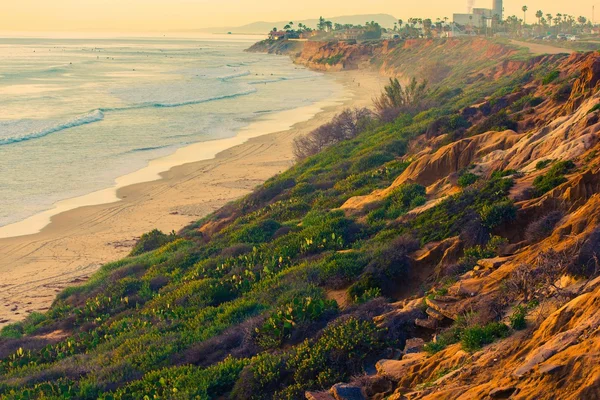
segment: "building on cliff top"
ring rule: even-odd
[[[284,31],[272,31],[270,32],[269,33],[269,39],[274,40],[282,40],[286,38],[286,34],[288,34]]]
[[[335,37],[340,40],[357,40],[365,34],[365,29],[359,28],[349,28],[351,29],[347,29],[335,33]]]

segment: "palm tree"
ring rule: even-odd
[[[528,8],[525,4],[522,8],[522,10],[524,13],[524,25],[526,25],[526,13],[528,9]]]
[[[541,19],[543,16],[544,15],[542,11],[540,10],[539,9],[536,13],[536,17],[538,18],[538,25],[541,25]]]
[[[546,13],[547,21],[548,21],[550,26],[552,25],[553,18],[552,14],[548,13],[547,15]]]
[[[319,19],[319,23],[317,25],[318,30],[320,30],[322,31],[326,29],[325,19],[321,16]]]

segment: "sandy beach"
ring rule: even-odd
[[[104,194],[117,200],[109,203],[87,206],[84,198],[71,200],[66,211],[51,217],[51,221],[39,233],[0,239],[0,326],[23,319],[31,312],[47,310],[55,297],[63,288],[83,282],[103,264],[125,257],[140,235],[155,228],[165,232],[176,231],[231,201],[247,194],[268,178],[287,169],[293,164],[292,143],[294,138],[307,133],[329,120],[344,107],[370,106],[373,99],[385,85],[387,79],[377,74],[360,71],[347,71],[329,74],[344,86],[346,93],[343,98],[318,104],[318,108],[294,110],[254,123],[236,137],[222,141],[196,143],[170,156],[152,162],[148,168],[117,181],[118,191],[108,189]],[[199,152],[206,155],[207,160],[189,163],[189,159],[199,159]],[[30,219],[32,224],[45,225],[42,217]],[[129,183],[152,180],[161,170],[160,179],[134,184]],[[288,128],[291,121],[301,121]],[[218,149],[228,148],[213,156]],[[19,229],[32,229],[22,224]]]

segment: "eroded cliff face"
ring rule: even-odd
[[[490,77],[497,77],[519,71],[537,62],[535,60],[519,61],[507,59],[518,52],[516,48],[482,39],[447,39],[439,40],[387,40],[357,43],[340,41],[333,42],[317,41],[266,41],[255,44],[247,51],[284,55],[288,55],[297,63],[320,71],[338,71],[352,69],[374,69],[387,76],[395,76],[399,74],[438,81],[447,77],[454,67],[467,68],[472,65],[484,63],[494,67],[485,73]],[[475,80],[481,77],[473,76]]]
[[[350,383],[348,387],[336,386],[324,398],[339,398],[340,388],[359,388],[367,398],[412,399],[598,399],[600,395],[600,264],[595,254],[599,252],[600,196],[600,52],[566,56],[543,56],[522,61],[507,59],[481,69],[474,79],[496,79],[541,65],[548,65],[548,70],[557,76],[553,79],[534,78],[502,97],[473,106],[463,113],[476,125],[489,117],[498,101],[516,124],[514,129],[502,129],[484,132],[467,131],[462,139],[445,144],[442,136],[421,141],[406,158],[412,163],[389,187],[348,199],[341,209],[354,216],[366,215],[371,205],[385,200],[394,190],[408,183],[417,183],[427,187],[428,203],[397,219],[400,224],[437,204],[447,196],[460,192],[457,183],[459,174],[467,170],[481,177],[488,177],[495,171],[510,171],[515,183],[510,195],[517,207],[514,221],[496,228],[496,232],[511,240],[497,258],[478,260],[476,266],[439,291],[430,291],[427,295],[399,299],[393,311],[376,318],[381,327],[388,328],[408,323],[416,326],[417,338],[427,342],[453,323],[472,317],[484,321],[495,320],[510,324],[511,310],[506,303],[507,284],[522,276],[525,286],[544,285],[527,270],[550,276],[543,299],[526,313],[526,328],[473,352],[466,352],[460,344],[453,344],[431,356],[420,347],[378,362],[376,375]],[[397,57],[402,52],[413,51],[421,56],[441,44],[425,41],[407,41],[401,46],[391,46],[387,43],[359,52],[344,44],[337,50],[314,43],[307,47],[295,60],[313,60],[324,55],[341,54],[349,67],[361,64],[357,60],[367,56],[377,60],[376,67],[388,75],[401,74],[406,68]],[[461,236],[428,245],[412,255],[413,266],[421,271],[417,274],[432,283],[444,268],[453,265],[463,253],[466,244]],[[469,44],[447,41],[440,52],[449,52],[455,44],[458,52],[480,50],[480,54],[470,57],[467,62],[512,54],[513,50],[474,41]],[[563,182],[540,196],[532,195],[534,179],[548,174],[552,164],[569,160],[574,166],[565,173]],[[552,213],[559,215],[558,221],[543,239],[526,237],[524,228]],[[594,272],[582,275],[572,271],[552,277],[549,270],[568,262],[564,257],[587,257],[585,262]],[[524,99],[537,99],[524,107]]]

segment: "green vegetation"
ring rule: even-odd
[[[511,328],[517,330],[523,330],[526,326],[526,322],[525,318],[526,316],[527,310],[523,305],[519,305],[514,308],[513,313],[510,317],[510,322]]]
[[[558,79],[560,75],[560,71],[556,70],[554,70],[547,74],[542,80],[542,84],[547,85],[553,82],[557,79]]]
[[[497,255],[505,241],[495,236],[505,223],[515,219],[515,205],[507,198],[517,171],[497,171],[489,178],[466,172],[458,178],[462,191],[440,199],[431,194],[429,206],[410,214],[428,200],[424,182],[407,181],[384,193],[388,195],[351,214],[339,209],[349,199],[389,188],[413,162],[413,156],[424,149],[423,138],[445,134],[447,143],[478,132],[515,126],[508,109],[473,120],[470,107],[480,104],[504,87],[517,88],[533,80],[532,75],[518,74],[497,79],[475,79],[473,72],[493,64],[484,54],[477,62],[456,63],[431,87],[414,79],[404,88],[392,80],[380,102],[377,115],[364,110],[348,110],[295,146],[299,162],[241,199],[192,224],[177,234],[166,235],[156,230],[142,236],[129,257],[103,266],[86,284],[61,291],[48,313],[31,315],[26,321],[3,328],[0,334],[0,397],[15,398],[143,399],[148,398],[218,398],[301,399],[305,390],[318,390],[363,373],[386,348],[405,339],[402,329],[378,329],[372,318],[389,310],[386,299],[397,300],[401,291],[417,291],[412,254],[423,245],[457,236],[465,239],[464,264]],[[495,323],[484,326],[459,324],[438,336],[438,342],[425,346],[431,353],[458,341],[470,352],[506,334],[508,327]],[[421,59],[450,63],[448,53],[415,54],[400,47],[392,50],[389,67],[400,69]],[[343,291],[350,303],[342,307],[332,300],[331,291]],[[552,173],[561,176],[569,169],[565,165]],[[459,48],[453,57],[460,59],[466,50]],[[64,331],[67,336],[47,335]]]
[[[174,241],[176,238],[175,232],[170,233],[172,234],[167,235],[159,230],[155,229],[150,232],[143,234],[129,255],[134,256],[157,249],[170,242]]]
[[[343,59],[344,55],[345,54],[339,54],[326,58],[322,58],[315,61],[319,64],[336,65]]]
[[[424,350],[430,354],[434,354],[442,350],[448,346],[460,342],[462,347],[465,351],[472,352],[479,350],[485,345],[492,343],[497,339],[503,338],[508,336],[510,332],[510,328],[504,324],[497,322],[491,322],[485,325],[474,324],[466,326],[463,320],[459,320],[451,327],[437,336],[437,341],[425,343]]]
[[[491,344],[494,340],[508,336],[509,328],[501,323],[493,322],[483,326],[474,326],[463,330],[461,334],[461,344],[464,350],[471,352],[481,349],[483,345]]]
[[[552,163],[553,160],[549,159],[545,159],[547,160],[542,160],[537,162],[535,167],[537,171],[538,170],[542,170],[543,169],[551,163]]]
[[[540,196],[558,186],[567,181],[564,175],[575,167],[575,164],[569,160],[568,160],[555,163],[546,174],[536,177],[533,183],[536,195]],[[541,166],[542,169],[544,166]]]
[[[518,131],[518,123],[512,119],[506,111],[507,110],[502,110],[497,113],[490,116],[480,123],[471,128],[470,133],[473,134],[479,134],[484,133],[490,131],[500,131],[511,130]]]
[[[476,182],[479,178],[479,176],[475,174],[468,172],[466,172],[459,176],[458,182],[457,182],[459,186],[464,188],[465,187],[469,186]]]
[[[498,236],[493,236],[488,242],[485,246],[478,245],[465,249],[463,257],[458,261],[463,265],[465,269],[470,269],[474,267],[479,260],[496,257],[498,254],[498,249],[507,243],[506,239],[502,238]]]

